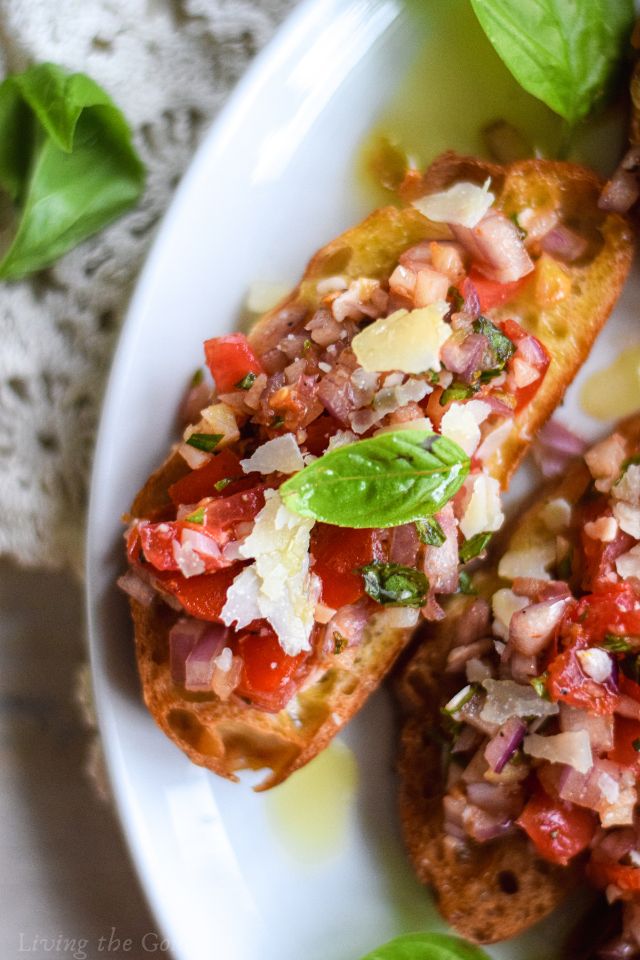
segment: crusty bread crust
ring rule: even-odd
[[[274,716],[246,706],[185,693],[170,683],[167,634],[177,615],[160,604],[146,609],[132,601],[137,654],[145,701],[159,725],[194,762],[234,780],[237,769],[272,769],[261,789],[276,785],[318,753],[345,724],[378,685],[409,640],[412,631],[401,629],[383,632],[373,622],[352,662],[341,659],[298,696],[297,718],[284,711]],[[492,471],[505,485],[535,432],[551,412],[583,360],[615,301],[630,265],[632,248],[630,228],[622,217],[598,213],[596,204],[599,182],[591,173],[570,165],[530,160],[505,169],[448,153],[434,163],[425,177],[425,189],[433,189],[459,178],[482,180],[491,175],[495,191],[502,187],[499,201],[504,207],[534,205],[552,189],[565,206],[575,189],[581,196],[581,214],[601,232],[600,250],[587,266],[571,266],[575,290],[562,308],[547,309],[537,322],[528,315],[525,320],[552,353],[558,350],[537,397],[518,419],[506,453],[491,464]],[[319,303],[318,280],[339,273],[347,277],[388,277],[403,250],[424,239],[442,239],[450,236],[448,226],[430,223],[412,207],[387,207],[378,210],[323,248],[311,259],[300,285],[286,299],[259,321],[249,336],[259,354],[275,346],[289,330],[297,312]],[[188,469],[175,454],[150,479],[135,499],[131,512],[133,517],[161,519],[170,504],[166,488]]]
[[[580,880],[579,867],[564,868],[553,866],[537,856],[523,832],[481,845],[470,840],[463,848],[448,841],[443,828],[441,745],[433,735],[440,727],[440,709],[460,687],[460,678],[451,678],[444,672],[448,654],[455,641],[458,620],[475,598],[458,595],[445,602],[446,619],[439,624],[425,626],[418,649],[399,672],[394,686],[403,718],[398,759],[400,816],[405,844],[419,880],[433,888],[442,915],[462,935],[478,943],[493,943],[519,934],[551,912]],[[575,462],[560,482],[550,486],[519,520],[509,540],[509,549],[532,545],[541,534],[543,524],[539,514],[549,499],[561,497],[574,504],[583,494],[592,479],[583,460]],[[617,429],[628,442],[628,456],[640,449],[640,415],[623,422]],[[503,585],[494,570],[486,570],[480,580],[480,592],[488,598],[498,587]]]

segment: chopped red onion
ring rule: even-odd
[[[187,690],[198,691],[211,689],[211,681],[214,669],[214,658],[222,651],[229,630],[222,625],[208,623],[204,621],[182,618],[172,628],[169,635],[170,669],[173,682],[185,686]]]
[[[501,283],[513,282],[530,273],[533,269],[533,264],[523,244],[520,232],[517,226],[503,214],[492,208],[474,228],[468,228],[454,224],[450,225],[455,237],[464,245],[483,274]]]
[[[457,524],[454,513],[453,503],[451,501],[435,515],[446,538],[444,543],[440,547],[426,546],[424,551],[423,570],[429,582],[431,594],[449,594],[457,591],[459,575],[458,542]]]
[[[390,561],[407,566],[414,567],[416,562],[420,543],[416,529],[415,522],[398,526],[392,529],[391,534],[390,553],[389,557]]]
[[[135,569],[131,568],[117,580],[118,586],[133,599],[145,607],[149,607],[155,596],[155,591],[152,586],[143,579]]]
[[[466,790],[469,801],[486,812],[504,819],[508,819],[517,816],[521,810],[523,801],[523,795],[521,786],[501,783],[490,783],[486,781],[480,781],[467,784]]]
[[[476,287],[470,279],[466,277],[462,285],[462,293],[464,300],[462,311],[472,319],[476,319],[480,313],[480,302]]]
[[[354,410],[356,406],[350,371],[340,365],[323,377],[318,388],[318,397],[325,410],[346,426],[349,426],[349,414]]]
[[[556,476],[563,472],[570,460],[583,454],[587,446],[586,442],[558,421],[552,419],[540,430],[532,448],[533,456],[544,477],[551,477]]]
[[[471,333],[460,340],[460,334],[455,334],[448,339],[441,349],[441,360],[445,367],[465,382],[470,382],[474,374],[483,368],[483,359],[488,347],[488,339],[482,334]]]
[[[489,841],[503,835],[512,829],[512,820],[498,815],[492,815],[472,804],[468,804],[463,815],[463,822],[465,830],[469,836],[480,843]]]
[[[550,230],[541,240],[542,249],[547,253],[567,263],[572,263],[584,256],[588,247],[588,240],[563,224],[559,224]]]
[[[500,773],[523,741],[526,730],[526,724],[518,717],[510,717],[501,727],[485,748],[484,756],[491,769],[496,773]]]
[[[453,744],[451,750],[452,754],[465,753],[478,747],[481,737],[481,733],[468,725],[464,725]]]
[[[515,612],[511,618],[509,628],[509,642],[518,652],[528,656],[538,656],[551,639],[557,626],[562,620],[568,600],[560,599],[558,600],[548,600],[533,604]]]
[[[343,606],[331,619],[327,624],[325,630],[325,652],[333,652],[335,648],[335,634],[346,638],[350,647],[359,645],[362,641],[370,616],[371,611],[368,601],[364,599],[354,604]]]

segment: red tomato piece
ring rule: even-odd
[[[640,892],[640,869],[636,867],[623,865],[608,861],[599,861],[592,859],[587,866],[587,874],[595,886],[603,889],[612,883],[622,891],[627,892]]]
[[[205,532],[210,533],[220,545],[224,545],[233,535],[238,524],[253,521],[265,502],[263,485],[259,485],[231,496],[212,501],[205,507],[203,528]]]
[[[283,709],[294,694],[310,668],[310,653],[304,652],[294,656],[287,655],[281,647],[276,634],[266,621],[261,621],[261,627],[255,632],[244,632],[237,636],[232,643],[232,649],[242,657],[243,663],[239,684],[234,693],[250,700],[253,705],[263,710],[276,713]]]
[[[229,448],[225,448],[202,467],[190,472],[170,486],[168,491],[172,501],[177,506],[184,504],[194,504],[207,497],[225,497],[255,485],[257,478],[256,474],[244,475],[241,467],[239,458]],[[221,490],[216,490],[215,484],[230,478],[240,478],[227,485]]]
[[[259,374],[265,372],[250,345],[246,336],[240,332],[225,336],[209,339],[204,344],[206,363],[215,381],[218,393],[230,392],[237,388],[240,381],[250,373]]]
[[[594,681],[582,671],[574,649],[568,649],[557,656],[547,667],[548,675],[547,688],[552,701],[561,701],[576,707],[583,708],[600,715],[608,715],[614,712],[618,704],[619,698],[617,694],[604,684]]]
[[[537,793],[529,800],[517,822],[531,839],[540,855],[551,862],[565,866],[574,857],[588,846],[597,828],[596,816],[590,811],[561,800],[553,800],[540,788]]]
[[[640,772],[640,751],[633,746],[635,742],[640,748],[640,721],[616,715],[614,733],[614,747],[607,755],[608,759],[620,764],[624,767],[633,769],[637,776]]]
[[[174,570],[178,569],[173,550],[173,543],[179,536],[183,525],[176,522],[162,522],[158,523],[142,523],[138,528],[138,534],[141,548],[146,560],[158,570]]]
[[[227,592],[231,584],[242,568],[236,564],[217,572],[200,575],[187,579],[179,573],[158,573],[153,576],[163,589],[177,598],[187,613],[196,618],[212,622],[220,622],[220,615],[226,601]]]
[[[331,415],[321,415],[306,426],[306,439],[305,444],[307,451],[316,456],[320,455],[325,451],[330,439],[342,426]]]
[[[345,605],[354,603],[364,595],[363,577],[356,570],[374,560],[384,559],[380,531],[373,529],[350,529],[318,523],[312,529],[310,551],[314,560],[313,571],[322,581],[322,602],[328,606],[337,609]]]
[[[502,283],[486,278],[476,269],[472,268],[469,274],[469,279],[475,287],[480,303],[480,309],[483,313],[508,302],[515,297],[530,278],[530,274],[518,280],[506,283]]]
[[[609,583],[598,585],[594,592],[582,598],[577,605],[572,616],[573,621],[579,624],[584,635],[592,643],[599,643],[608,632],[620,636],[628,635],[640,637],[640,597],[628,582],[623,582],[615,584]]]

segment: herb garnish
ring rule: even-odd
[[[446,536],[438,520],[434,516],[422,519],[415,520],[415,525],[418,536],[421,542],[426,545],[437,547],[442,546],[446,540]]]
[[[0,263],[0,279],[16,279],[48,266],[69,250],[105,226],[136,203],[141,193],[145,178],[144,167],[132,144],[131,132],[121,112],[104,90],[89,77],[81,73],[70,74],[54,64],[44,63],[6,78],[0,86],[0,185],[13,202],[17,219],[17,229],[10,246]]]
[[[459,550],[459,556],[462,563],[466,563],[480,554],[486,547],[491,539],[493,534],[490,532],[481,532],[463,543]]]
[[[196,524],[203,524],[205,516],[205,508],[200,506],[197,510],[185,517],[185,521]]]
[[[197,433],[193,433],[184,441],[189,445],[204,452],[212,452],[223,438],[224,435],[219,434]]]
[[[546,671],[542,674],[529,680],[531,685],[540,698],[549,700],[549,696],[547,688],[548,673]]]
[[[235,384],[236,389],[249,390],[255,381],[257,376],[255,372],[248,372],[244,377]]]
[[[426,430],[405,429],[386,433],[337,448],[323,455],[283,483],[278,490],[287,507],[295,513],[331,524],[353,528],[390,527],[412,522],[438,512],[459,490],[469,472],[469,457],[452,441]]]
[[[364,579],[364,587],[367,594],[377,602],[383,605],[393,605],[415,607],[420,607],[425,602],[429,587],[428,580],[422,572],[414,568],[394,563],[373,562],[359,569]]]
[[[439,402],[441,406],[445,406],[450,402],[469,398],[475,394],[478,390],[478,386],[454,381],[449,387],[444,390],[440,398]]]
[[[334,654],[338,655],[348,646],[348,642],[347,638],[343,636],[340,632],[334,630],[333,634],[334,648]]]
[[[633,650],[633,646],[626,637],[607,633],[599,645],[610,652],[621,653],[628,653]]]

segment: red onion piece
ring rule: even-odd
[[[587,446],[586,442],[558,421],[552,419],[540,430],[532,448],[533,456],[536,463],[545,477],[557,476],[564,471],[567,465],[574,457],[579,456],[586,450]]]
[[[559,224],[550,230],[541,240],[542,249],[547,253],[558,259],[571,264],[585,255],[588,247],[588,240],[563,224]]]
[[[169,634],[170,668],[173,682],[184,686],[185,680],[185,669],[186,661],[191,651],[206,629],[206,622],[193,619],[181,618],[172,628]]]
[[[476,287],[470,279],[466,277],[462,285],[462,293],[464,300],[462,311],[472,319],[476,319],[480,313],[480,302]]]
[[[349,415],[356,407],[350,371],[342,366],[338,366],[321,379],[318,389],[318,398],[327,412],[333,416],[345,426],[349,426]]]
[[[493,815],[472,804],[468,804],[463,815],[463,822],[466,833],[480,843],[489,841],[503,835],[512,829],[512,820],[498,815]]]
[[[480,732],[465,724],[454,742],[451,749],[452,754],[465,753],[478,747],[481,736]]]
[[[392,529],[391,535],[390,558],[392,562],[407,566],[414,567],[416,562],[420,543],[417,533],[415,522],[398,526]]]
[[[488,339],[482,334],[472,333],[459,340],[459,334],[455,334],[447,340],[441,349],[441,360],[446,369],[455,374],[463,381],[470,382],[473,375],[483,368],[483,359],[488,347]]]
[[[214,669],[213,662],[224,646],[228,629],[222,625],[209,623],[193,619],[181,618],[172,628],[169,635],[170,669],[173,682],[184,686],[189,690],[198,691],[211,689],[211,681]]]
[[[510,717],[485,747],[484,756],[491,769],[496,773],[500,773],[523,741],[526,730],[526,724],[518,717]]]
[[[490,783],[486,781],[478,781],[467,785],[466,792],[470,802],[487,812],[502,819],[507,819],[517,816],[521,809],[523,801],[523,795],[520,787],[498,783]]]
[[[599,200],[598,206],[603,210],[624,213],[628,212],[640,196],[640,183],[638,179],[638,172],[640,168],[640,146],[634,146],[627,152],[610,180],[606,183]]]
[[[325,652],[333,652],[335,647],[335,633],[347,639],[349,647],[360,645],[371,613],[369,601],[365,599],[359,601],[355,604],[346,605],[339,610],[326,625],[325,632]]]
[[[533,578],[523,578],[514,578],[512,585],[512,590],[516,595],[527,597],[536,603],[543,601],[550,600],[571,599],[572,595],[570,589],[565,581],[550,581]]]
[[[143,579],[135,569],[131,568],[117,580],[118,586],[133,599],[145,607],[149,607],[155,596],[155,591],[152,586]]]
[[[453,504],[450,500],[444,508],[435,515],[446,538],[444,543],[440,547],[426,546],[424,551],[423,570],[429,582],[431,594],[449,594],[455,592],[458,586],[458,546],[457,525],[454,513]]]
[[[537,656],[544,648],[552,637],[556,628],[562,619],[568,600],[548,600],[533,604],[515,612],[511,618],[509,629],[509,641],[517,651],[527,656]]]
[[[533,269],[533,264],[523,244],[520,232],[515,224],[503,214],[491,209],[474,228],[468,228],[454,224],[450,225],[455,237],[465,246],[481,272],[488,277],[501,283],[513,282],[530,273]]]

